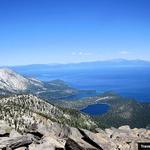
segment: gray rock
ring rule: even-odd
[[[70,127],[72,128],[70,128],[70,132],[68,136],[68,137],[74,141],[74,142],[79,143],[77,144],[81,147],[84,147],[86,149],[95,149],[95,147],[93,147],[90,143],[86,142],[83,138],[83,136],[77,128]]]
[[[14,149],[25,146],[28,147],[32,142],[32,138],[28,136],[20,136],[22,137],[10,138],[4,138],[0,139],[0,149],[11,149],[9,150]]]
[[[65,147],[66,150],[85,150],[85,148],[83,148],[77,143],[73,140],[69,138],[66,142]],[[93,150],[94,150],[94,149],[93,148]],[[96,150],[96,149],[95,148],[95,150]]]
[[[11,130],[9,137],[12,138],[19,137],[23,136],[15,130],[13,130],[15,129]]]
[[[0,137],[9,137],[9,135],[12,129],[11,130],[11,126],[10,128],[5,121],[1,120],[0,121]]]
[[[56,123],[53,123],[50,127],[49,132],[50,130],[50,133],[60,138],[67,138],[70,133],[70,127],[68,127],[68,126]]]
[[[103,130],[99,128],[96,128],[95,131],[102,134],[106,134],[107,133]]]
[[[132,129],[127,125],[123,126],[122,126],[118,128],[118,129],[126,131],[130,131]]]
[[[86,142],[90,144],[94,147],[99,150],[104,150],[102,149],[107,150],[111,149],[110,148],[108,144],[109,141],[105,139],[107,139],[106,135],[104,138],[104,134],[102,137],[101,134],[96,134],[91,132],[87,130],[80,129],[80,133],[82,134],[83,138],[82,139],[86,141]]]

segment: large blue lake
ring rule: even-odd
[[[41,71],[35,72],[37,71],[32,71],[24,72],[25,75],[31,76],[44,81],[47,81],[55,79],[61,79],[68,82],[71,85],[77,88],[81,89],[85,89],[96,90],[101,93],[109,91],[113,91],[125,96],[137,99],[137,100],[147,102],[145,101],[150,101],[150,67],[110,67],[102,68],[103,67],[96,69],[77,69],[79,68],[73,69],[67,68],[63,69],[59,68],[55,68],[50,70]]]
[[[80,111],[93,116],[101,115],[105,113],[109,110],[109,105],[105,104],[93,104],[91,105],[90,105],[85,108],[81,110]]]

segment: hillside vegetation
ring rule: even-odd
[[[14,95],[16,96],[12,96],[5,98],[1,98],[0,101],[0,118],[1,120],[5,120],[9,125],[19,130],[23,130],[35,123],[37,124],[40,122],[50,121],[71,125],[69,126],[80,127],[90,129],[91,129],[97,126],[96,125],[89,116],[83,114],[77,111],[69,109],[64,109],[58,108],[51,104],[47,102],[32,95]]]

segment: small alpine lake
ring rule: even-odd
[[[108,104],[93,104],[89,105],[85,108],[81,109],[80,111],[92,116],[96,116],[101,115],[108,112],[108,111],[110,107]]]

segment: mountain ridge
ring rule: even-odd
[[[2,95],[9,94],[13,94],[28,93],[33,94],[39,96],[42,94],[43,95],[53,95],[51,98],[67,96],[70,96],[76,93],[77,91],[77,89],[71,87],[63,81],[61,80],[54,80],[47,82],[43,82],[34,78],[30,78],[23,76],[12,70],[8,68],[1,68],[0,71],[0,94],[4,94]]]
[[[33,79],[27,78],[15,72],[8,68],[4,68],[2,69],[1,67],[0,72],[0,89],[6,90],[13,93],[14,91],[14,93],[18,91],[19,92],[25,92],[28,88],[33,86],[34,88],[34,86],[41,89],[41,90],[44,89],[43,84],[42,86],[42,82]]]

